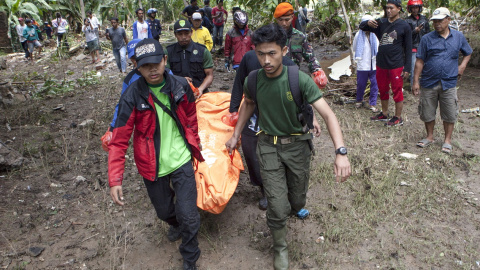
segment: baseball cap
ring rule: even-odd
[[[24,21],[24,18],[20,18],[22,17],[18,18],[18,21]]]
[[[164,55],[164,51],[162,46],[157,40],[149,38],[150,39],[144,39],[140,41],[136,44],[135,51],[135,55],[138,68],[145,64],[152,63],[160,63],[162,60]]]
[[[185,30],[190,31],[191,31],[191,27],[192,27],[190,22],[186,20],[182,19],[178,20],[177,20],[174,25],[174,32],[185,31]]]
[[[402,1],[400,0],[388,0],[387,3],[388,4],[392,4],[396,5],[396,6],[401,8],[402,6]]]
[[[451,17],[450,11],[447,8],[443,7],[439,7],[441,8],[437,8],[433,13],[433,16],[429,19],[432,20],[442,20],[447,17]]]
[[[128,58],[130,58],[135,55],[135,48],[137,44],[137,43],[141,41],[141,39],[134,39],[130,41],[127,46],[128,56]]]
[[[200,13],[199,12],[195,12],[194,14],[193,12],[192,19],[195,20],[202,20],[202,17]]]

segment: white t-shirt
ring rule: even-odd
[[[91,28],[98,29],[100,25],[100,24],[97,18],[98,17],[92,16],[91,20],[90,18],[89,18],[91,26],[93,27]]]
[[[89,42],[93,40],[97,39],[97,37],[95,33],[95,30],[91,27],[90,26],[86,27],[85,25],[82,26],[82,30],[85,34],[86,40],[86,42]]]
[[[19,24],[20,25],[16,25],[16,30],[19,37],[19,41],[22,42],[26,41],[26,38],[23,37],[23,33],[24,29],[26,26],[26,24],[23,25],[23,26]]]
[[[148,38],[148,28],[149,26],[147,22],[145,21],[142,22],[144,23],[141,23],[137,21],[136,27],[137,26],[138,39],[144,39]]]
[[[52,22],[52,26],[55,28],[57,28],[57,33],[61,34],[66,32],[66,27],[68,26],[68,22],[64,19],[62,18],[60,19],[54,19]]]

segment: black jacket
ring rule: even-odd
[[[203,58],[205,50],[207,50],[206,46],[191,41],[189,45],[186,48],[182,48],[178,43],[179,42],[167,46],[168,58],[169,66],[174,75],[184,77],[188,77],[192,78],[194,86],[198,88],[203,82],[206,77],[206,74],[204,70]],[[209,90],[207,89],[203,92],[205,93]]]
[[[414,49],[418,48],[418,46],[422,37],[426,34],[430,32],[429,20],[424,16],[420,14],[418,20],[412,15],[411,15],[407,18],[404,20],[411,26],[412,34],[412,49]],[[417,33],[413,30],[417,27],[419,26],[423,24],[423,28]]]
[[[162,28],[162,27],[159,20],[157,19],[151,20],[150,18],[146,20],[151,30],[152,37],[158,41],[161,34]]]

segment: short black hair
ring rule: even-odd
[[[116,17],[112,17],[110,20],[110,21],[115,20],[117,22],[119,22],[119,19]]]
[[[235,14],[236,11],[241,11],[241,8],[237,6],[238,7],[233,7],[232,10],[232,14]]]
[[[193,4],[195,2],[197,2],[197,0],[191,0],[190,3]]]
[[[252,36],[252,41],[254,44],[256,46],[262,43],[267,43],[274,42],[282,48],[286,46],[287,38],[287,34],[285,30],[276,23],[272,23],[263,26],[254,31],[253,35]]]
[[[221,3],[223,4],[224,1],[222,0],[217,0],[217,6],[220,2]]]
[[[135,12],[138,16],[138,12],[140,11],[144,12],[144,9],[142,8],[138,8]]]
[[[92,11],[90,10],[86,12],[88,13],[86,14],[91,15],[92,13]]]
[[[209,5],[210,4],[210,0],[204,0],[204,4],[207,5]]]
[[[60,12],[57,12],[56,14],[56,18],[58,18],[62,17]]]
[[[32,23],[32,20],[28,19],[26,19],[25,22],[26,24],[31,23]]]

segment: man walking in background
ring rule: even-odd
[[[440,113],[444,128],[445,136],[441,151],[445,153],[450,153],[452,149],[451,139],[458,113],[457,81],[461,78],[473,51],[462,33],[450,28],[449,24],[451,20],[450,13],[447,8],[442,7],[435,10],[431,18],[435,31],[428,33],[422,38],[418,47],[414,78],[413,93],[416,95],[420,94],[420,101],[418,109],[420,115],[420,119],[424,122],[427,134],[426,138],[418,142],[417,146],[422,148],[426,147],[434,142],[433,132],[435,124],[436,110],[440,103]],[[459,51],[464,55],[463,59],[460,65],[458,63]]]
[[[124,28],[118,26],[118,18],[114,17],[110,20],[112,27],[108,29],[107,28],[107,32],[106,36],[108,40],[111,40],[112,46],[113,54],[115,58],[117,66],[122,73],[126,73],[126,44],[128,44],[128,41],[125,30]]]
[[[152,34],[150,28],[148,24],[144,19],[144,9],[140,8],[136,10],[137,19],[138,20],[133,23],[133,39],[141,39],[152,38]]]
[[[224,24],[228,17],[228,13],[223,7],[223,0],[217,0],[217,6],[212,9],[212,18],[214,26],[213,31],[213,36],[214,48],[212,52],[215,50],[215,46],[218,45],[221,47],[223,43],[223,36]]]
[[[25,52],[25,60],[28,60],[29,56],[29,53],[27,45],[27,39],[23,36],[23,32],[26,26],[23,18],[18,18],[19,24],[15,27],[17,34],[19,38],[19,42],[20,42],[22,47]]]
[[[202,26],[203,19],[201,14],[199,13],[201,12],[195,12],[192,16],[192,40],[195,42],[203,45],[206,46],[209,51],[211,50],[213,46],[213,42],[209,31],[207,28]]]
[[[61,15],[58,11],[56,14],[56,19],[52,21],[52,25],[54,29],[54,32],[57,36],[57,47],[63,46],[62,45],[62,41],[63,39],[63,43],[66,47],[67,51],[69,50],[69,45],[67,39],[66,32],[67,34],[68,22],[64,19],[63,19]]]
[[[153,8],[149,8],[151,9],[148,9],[147,14],[148,19],[146,21],[148,24],[149,25],[152,36],[152,38],[158,41],[159,41],[160,35],[161,35],[162,27],[159,20],[157,18],[156,20],[157,9]]]

